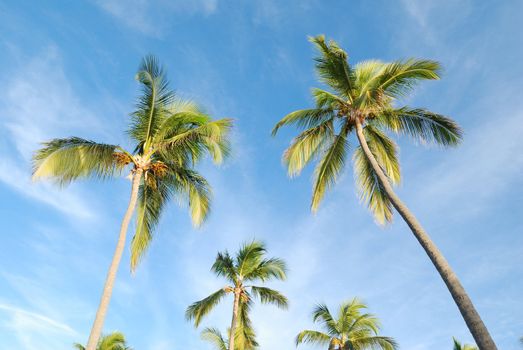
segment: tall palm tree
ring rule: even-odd
[[[169,87],[164,71],[155,58],[149,55],[143,59],[136,77],[142,87],[142,93],[132,114],[128,134],[134,144],[133,151],[128,151],[117,145],[98,143],[77,137],[54,139],[46,143],[34,156],[33,179],[50,178],[63,186],[76,179],[92,177],[103,179],[119,175],[130,165],[131,193],[129,203],[122,222],[115,252],[106,279],[100,303],[87,344],[87,350],[94,350],[100,336],[118,268],[125,245],[127,229],[137,205],[136,229],[131,245],[131,268],[134,272],[149,245],[163,208],[172,197],[188,201],[190,214],[194,225],[199,227],[209,212],[211,189],[204,177],[194,170],[194,165],[208,152],[217,164],[229,153],[228,132],[232,125],[230,119],[213,120],[194,103],[177,98]]]
[[[453,350],[478,350],[478,348],[476,346],[468,344],[464,344],[462,345],[457,339],[453,338]]]
[[[266,248],[262,242],[254,241],[242,245],[235,258],[231,257],[227,251],[218,253],[211,270],[218,276],[223,276],[229,284],[205,298],[190,305],[186,311],[186,318],[194,321],[196,328],[205,316],[228,294],[233,294],[233,308],[232,317],[228,340],[229,344],[228,349],[233,350],[246,350],[247,348],[235,346],[235,340],[238,336],[248,342],[254,336],[248,332],[252,329],[249,313],[254,298],[258,299],[263,303],[271,303],[281,308],[287,308],[288,303],[287,298],[278,291],[265,287],[249,284],[258,282],[265,282],[273,278],[284,280],[286,276],[286,266],[284,261],[278,258],[265,258]]]
[[[252,350],[258,348],[258,344],[255,338],[254,330],[246,328],[236,332],[235,345],[236,349],[248,350]],[[228,346],[229,340],[223,336],[219,330],[215,328],[210,328],[208,327],[203,330],[201,334],[201,338],[213,344],[217,350],[228,350]],[[229,334],[231,329],[228,329]]]
[[[313,312],[313,321],[321,324],[325,332],[313,330],[305,330],[299,333],[296,338],[296,345],[303,343],[311,343],[326,346],[330,350],[356,350],[375,349],[390,350],[397,349],[397,344],[393,338],[378,335],[380,324],[378,319],[373,315],[365,312],[367,305],[355,298],[349,302],[345,302],[340,305],[337,317],[333,316],[326,305],[322,304],[316,306]]]
[[[444,257],[414,215],[395,193],[392,186],[400,182],[400,171],[396,144],[387,136],[387,132],[410,136],[422,143],[433,143],[446,147],[458,145],[462,138],[462,130],[453,120],[425,109],[398,105],[397,100],[407,95],[419,81],[439,79],[440,65],[436,61],[412,59],[387,63],[375,60],[361,62],[353,66],[349,64],[347,53],[332,40],[327,42],[322,35],[310,38],[321,54],[316,59],[316,69],[321,81],[327,85],[328,90],[313,89],[312,93],[315,100],[315,107],[290,113],[277,123],[273,130],[273,135],[284,125],[295,125],[302,130],[282,156],[290,177],[295,176],[313,159],[318,160],[314,175],[312,210],[316,211],[327,189],[333,187],[347,161],[350,135],[355,132],[359,146],[355,148],[353,158],[354,168],[361,199],[366,203],[380,224],[391,222],[394,207],[405,221],[435,266],[448,288],[476,342],[482,350],[494,350],[496,346],[462,285]]]
[[[119,332],[115,332],[101,337],[96,346],[96,350],[132,350],[132,348],[127,346],[125,338],[123,334]],[[75,349],[80,350],[87,350],[84,346],[78,343],[74,344]]]

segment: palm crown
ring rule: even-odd
[[[187,320],[194,320],[195,326],[199,325],[204,317],[228,294],[234,294],[235,309],[238,313],[238,325],[234,314],[230,332],[234,334],[234,337],[229,336],[229,340],[237,338],[241,338],[240,342],[248,345],[244,347],[239,344],[233,349],[247,349],[252,348],[255,341],[249,314],[254,297],[258,299],[263,303],[270,303],[282,308],[286,308],[288,303],[287,298],[278,291],[265,287],[252,285],[251,283],[264,282],[274,278],[283,281],[286,277],[286,266],[283,260],[276,258],[265,258],[266,249],[264,243],[255,241],[245,244],[241,247],[235,258],[231,257],[227,251],[218,253],[211,270],[217,275],[225,278],[229,284],[203,299],[192,304],[187,308],[186,315]]]
[[[131,268],[135,269],[151,240],[153,232],[167,201],[172,197],[187,198],[193,223],[197,226],[201,224],[208,214],[211,189],[204,177],[194,170],[194,165],[208,152],[217,164],[229,153],[228,132],[232,124],[230,119],[213,120],[194,103],[177,98],[169,86],[163,70],[155,58],[149,55],[143,61],[135,78],[142,84],[142,94],[131,116],[132,120],[128,133],[135,145],[133,150],[129,151],[117,145],[98,143],[77,137],[55,139],[48,142],[34,155],[33,178],[50,177],[63,186],[76,179],[88,177],[107,178],[120,175],[127,165],[131,165],[132,176],[138,173],[142,176],[139,187],[136,222],[136,231],[131,244]]]
[[[114,332],[104,336],[102,336],[97,345],[96,350],[132,350],[132,348],[127,346],[125,338],[123,334],[119,332]],[[85,350],[85,347],[82,345],[77,343],[73,346],[78,350]]]
[[[356,298],[351,301],[340,304],[337,319],[332,315],[326,305],[322,304],[316,306],[313,312],[313,321],[321,324],[325,332],[310,330],[305,330],[299,333],[296,338],[296,344],[307,343],[322,345],[326,346],[330,350],[354,350],[375,349],[392,350],[397,348],[396,342],[391,337],[378,336],[379,326],[379,320],[373,315],[363,311],[368,307]]]
[[[478,349],[475,345],[467,344],[461,344],[457,339],[453,338],[453,350],[478,350]]]
[[[462,135],[461,129],[454,121],[442,115],[431,112],[425,109],[395,105],[398,99],[406,96],[419,81],[438,79],[441,68],[437,62],[429,60],[410,59],[388,63],[375,60],[364,61],[353,66],[348,63],[348,54],[333,41],[326,42],[324,36],[310,38],[321,54],[316,59],[316,70],[321,81],[327,85],[329,90],[315,88],[311,91],[315,101],[315,108],[295,111],[284,117],[273,129],[273,136],[281,126],[292,124],[303,130],[291,143],[290,147],[285,151],[283,159],[290,176],[297,176],[307,164],[314,159],[319,159],[315,169],[311,210],[316,211],[327,189],[333,186],[347,161],[349,146],[349,137],[359,123],[364,126],[363,132],[372,153],[390,182],[397,185],[400,181],[400,171],[397,145],[387,136],[387,132],[408,135],[423,143],[434,143],[444,146],[455,146],[460,142]],[[367,203],[379,223],[392,221],[392,205],[362,149],[359,145],[354,151],[354,168],[361,199]]]

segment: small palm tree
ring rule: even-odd
[[[122,222],[115,252],[106,279],[103,292],[87,345],[87,350],[94,350],[101,334],[117,272],[125,245],[127,229],[137,205],[136,230],[131,243],[131,268],[133,272],[149,246],[162,211],[169,200],[174,197],[189,202],[190,215],[195,226],[199,226],[209,213],[211,189],[204,177],[194,170],[194,166],[205,153],[209,153],[217,164],[229,153],[228,133],[232,120],[224,119],[214,121],[194,103],[176,98],[170,89],[163,70],[155,58],[149,55],[143,60],[136,77],[142,86],[142,94],[132,115],[128,134],[135,144],[133,152],[116,145],[98,143],[77,137],[57,139],[44,143],[44,147],[35,153],[33,179],[50,178],[63,185],[80,178],[94,177],[103,179],[120,175],[125,168],[130,165],[131,193],[129,203]]]
[[[387,63],[374,60],[362,62],[354,66],[348,64],[348,54],[333,41],[326,42],[324,36],[310,38],[321,54],[316,59],[316,69],[321,80],[329,87],[330,91],[314,88],[312,92],[316,106],[310,109],[299,110],[286,115],[273,129],[273,135],[284,125],[295,125],[304,130],[294,140],[282,156],[290,177],[299,175],[303,168],[314,159],[318,160],[314,175],[314,183],[311,208],[316,211],[327,190],[333,187],[347,162],[350,135],[355,133],[359,146],[354,149],[353,161],[356,180],[362,201],[366,202],[378,222],[382,224],[391,222],[394,208],[398,211],[435,266],[448,288],[476,342],[482,350],[494,350],[496,346],[460,281],[442,254],[410,210],[394,192],[393,185],[400,183],[400,169],[396,144],[387,136],[387,132],[410,136],[423,143],[433,143],[446,147],[458,145],[462,138],[462,130],[453,120],[425,109],[397,105],[397,100],[407,95],[419,81],[439,79],[440,65],[436,61],[412,59]]]
[[[235,345],[236,349],[248,350],[252,350],[258,348],[258,344],[255,338],[254,330],[245,328],[236,332]],[[219,330],[215,328],[205,328],[201,334],[201,338],[209,342],[214,345],[217,350],[228,350],[228,346],[229,340],[223,336]],[[229,334],[231,329],[228,329]]]
[[[378,335],[380,325],[378,320],[374,315],[363,312],[368,307],[356,298],[351,301],[341,304],[336,318],[332,315],[326,305],[323,304],[317,305],[313,312],[313,321],[321,323],[322,327],[326,332],[311,330],[305,330],[299,333],[296,338],[296,345],[303,343],[311,343],[321,345],[326,347],[330,350],[356,350],[375,349],[390,350],[397,349],[397,344],[393,338]]]
[[[249,341],[254,338],[254,334],[250,334],[252,326],[249,316],[253,298],[257,298],[263,303],[271,303],[281,308],[287,308],[288,303],[287,298],[278,291],[265,287],[248,284],[258,281],[265,282],[273,278],[284,280],[286,276],[286,266],[283,260],[276,258],[265,258],[266,250],[264,243],[255,241],[242,245],[234,260],[227,251],[218,253],[211,270],[218,276],[223,276],[230,283],[214,293],[205,298],[190,305],[186,311],[186,318],[194,321],[196,328],[205,316],[228,294],[232,294],[234,298],[231,324],[229,334],[234,336],[228,336],[229,349],[244,350],[255,346]],[[247,343],[235,347],[235,341],[237,337],[243,338],[242,342]]]
[[[462,345],[456,338],[453,338],[453,350],[478,350],[478,348],[474,345],[466,344]]]
[[[132,350],[132,348],[127,346],[125,338],[123,334],[119,332],[115,332],[101,337],[96,347],[96,350]],[[87,350],[84,346],[78,343],[74,344],[74,346],[77,350]]]

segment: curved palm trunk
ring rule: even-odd
[[[388,179],[377,162],[370,150],[365,139],[361,123],[357,122],[356,125],[358,140],[365,154],[377,175],[380,183],[384,189],[392,204],[405,221],[410,228],[412,232],[427,254],[436,268],[449,290],[478,346],[482,350],[498,350],[481,318],[465,290],[454,272],[447,261],[413,214],[394,192],[390,184]]]
[[[236,331],[237,319],[239,307],[240,295],[239,293],[235,291],[234,294],[233,310],[233,314],[231,322],[229,338],[229,345],[228,350],[234,350],[235,342],[235,335]]]
[[[110,267],[108,271],[101,299],[91,331],[86,348],[86,350],[95,350],[102,331],[103,325],[110,301],[114,283],[125,245],[127,230],[135,208],[137,200],[139,186],[143,170],[138,168],[135,173],[132,179],[132,184],[130,200],[124,217],[122,221],[118,240],[117,244]]]

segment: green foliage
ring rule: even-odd
[[[464,344],[462,345],[457,339],[453,337],[453,350],[478,350],[478,348],[474,345],[468,344]]]
[[[456,146],[461,142],[462,132],[459,126],[449,118],[421,108],[413,108],[406,106],[397,106],[398,99],[406,97],[418,83],[424,80],[434,80],[440,77],[441,67],[438,62],[421,59],[406,59],[387,63],[376,60],[363,61],[353,66],[349,64],[347,53],[333,40],[328,41],[321,35],[309,39],[318,49],[319,55],[315,59],[315,67],[320,81],[327,85],[328,90],[314,88],[312,92],[315,104],[314,108],[299,110],[288,114],[276,124],[272,132],[274,136],[283,125],[296,125],[300,131],[283,154],[283,161],[291,177],[299,175],[305,166],[313,161],[318,161],[313,176],[313,189],[311,209],[316,212],[325,194],[337,181],[345,166],[350,146],[350,137],[357,123],[362,124],[366,141],[372,154],[392,185],[400,183],[400,172],[397,145],[388,137],[387,132],[409,136],[418,142],[425,144],[434,144],[446,147]],[[383,189],[372,166],[360,147],[355,147],[353,158],[354,171],[361,199],[369,208],[378,222],[383,224],[392,221],[392,206]]]
[[[84,177],[90,177],[107,178],[116,175],[119,168],[114,155],[118,147],[114,145],[102,144],[72,136],[72,138],[56,139],[43,143],[43,147],[36,152],[33,159],[33,179],[36,180],[42,178],[51,178],[61,185],[66,185],[77,178]]]
[[[115,332],[101,337],[95,350],[132,350],[132,348],[127,346],[126,341],[124,335],[120,332]],[[78,350],[85,350],[85,347],[83,345],[76,343],[73,347]]]
[[[131,269],[134,271],[150,244],[164,208],[171,198],[180,203],[188,203],[190,216],[195,227],[200,226],[209,214],[212,192],[210,186],[203,176],[194,170],[194,166],[208,153],[216,164],[220,164],[230,153],[229,133],[232,126],[232,119],[213,120],[195,102],[178,99],[170,88],[163,69],[155,57],[148,56],[143,59],[136,77],[142,88],[142,93],[137,101],[135,110],[131,115],[131,121],[128,134],[135,143],[133,152],[129,152],[116,145],[102,144],[76,137],[52,140],[43,144],[42,148],[35,152],[33,159],[33,179],[50,178],[60,184],[65,185],[76,179],[94,177],[103,179],[120,175],[123,170],[130,165],[132,177],[140,169],[143,174],[140,184],[136,220],[136,230],[131,245]]]
[[[273,279],[285,280],[286,276],[286,265],[283,260],[276,258],[266,258],[266,246],[260,241],[252,241],[241,246],[234,258],[226,251],[218,253],[211,270],[218,276],[223,277],[230,283],[211,295],[190,305],[186,311],[186,319],[194,322],[196,328],[202,320],[222,299],[227,294],[237,293],[239,302],[238,307],[238,324],[235,335],[235,348],[242,350],[246,350],[258,347],[249,314],[253,302],[256,298],[260,302],[273,304],[280,308],[288,308],[288,299],[278,291],[266,287],[243,284],[259,281],[263,282]],[[219,341],[213,332],[213,340]]]
[[[319,323],[325,332],[313,330],[305,330],[299,333],[296,338],[296,345],[303,343],[308,343],[326,346],[333,350],[338,349],[338,350],[349,349],[357,350],[374,349],[391,350],[399,348],[396,342],[390,337],[379,336],[379,321],[374,315],[363,312],[368,308],[365,304],[355,298],[352,301],[343,303],[340,305],[337,317],[333,317],[326,305],[322,304],[316,306],[312,314],[314,322]]]

